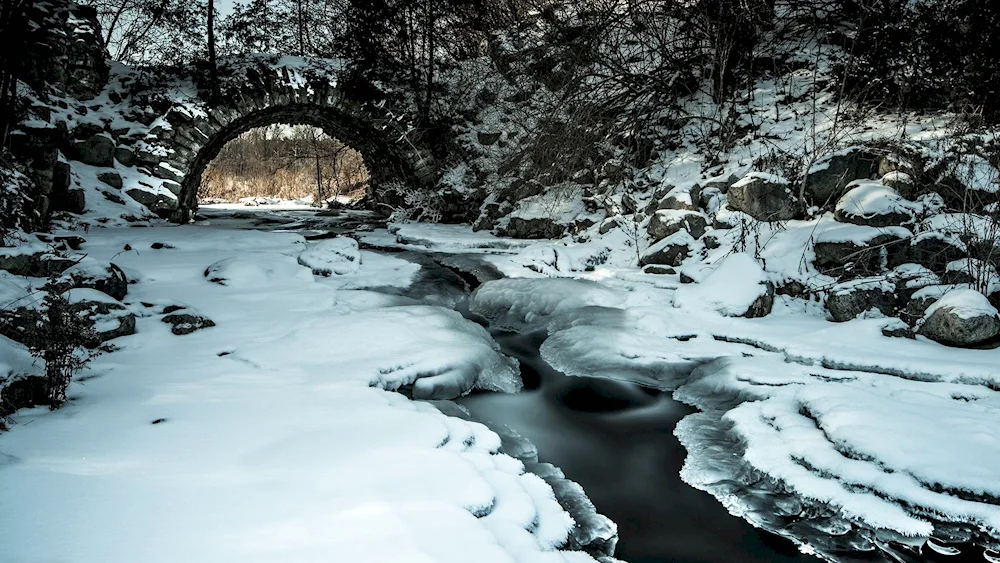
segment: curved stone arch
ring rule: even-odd
[[[429,186],[436,180],[437,170],[429,151],[418,147],[398,124],[398,119],[382,105],[353,100],[337,87],[337,61],[315,60],[287,57],[274,61],[254,57],[247,61],[230,61],[223,74],[220,101],[208,102],[206,92],[196,88],[193,81],[159,86],[154,97],[165,107],[161,119],[152,126],[142,151],[146,165],[178,199],[171,216],[175,221],[187,222],[197,207],[197,196],[202,174],[224,145],[247,130],[276,123],[305,124],[321,128],[328,134],[362,153],[371,178],[371,195],[391,186],[417,189]],[[281,64],[290,58],[295,65]]]

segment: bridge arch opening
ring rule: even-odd
[[[320,207],[351,207],[360,202],[366,194],[369,175],[362,155],[352,147],[325,133],[322,129],[306,125],[273,124],[269,126],[250,129],[225,145],[203,173],[198,193],[198,202],[201,207],[207,204],[234,204],[255,205],[292,202]]]
[[[187,165],[180,183],[179,208],[175,218],[182,222],[189,220],[197,208],[205,173],[228,144],[253,130],[276,125],[308,127],[322,130],[323,134],[349,146],[360,154],[368,174],[366,189],[366,203],[368,207],[376,207],[380,204],[374,195],[386,187],[417,189],[421,183],[412,165],[413,156],[408,154],[390,134],[364,119],[334,107],[309,104],[289,104],[255,109],[242,113],[231,108],[217,108],[213,110],[227,114],[215,121],[227,124],[208,133],[195,122],[191,122],[192,131],[179,132],[177,136],[198,139],[198,143],[191,143]]]

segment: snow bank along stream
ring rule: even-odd
[[[445,227],[414,228],[392,252],[362,252],[340,233],[369,231],[368,217],[318,218],[313,212],[235,216],[229,211],[203,226],[92,232],[87,251],[117,262],[137,284],[129,290],[129,306],[139,311],[139,334],[121,339],[120,349],[99,359],[96,370],[72,389],[75,401],[59,412],[25,411],[0,442],[0,504],[23,507],[0,528],[0,561],[52,560],[103,561],[322,561],[332,552],[363,561],[606,561],[719,561],[901,561],[1000,561],[983,529],[996,528],[998,488],[992,438],[984,434],[978,450],[961,441],[949,448],[949,432],[977,436],[1000,404],[992,388],[968,383],[981,367],[969,362],[953,380],[926,381],[844,369],[853,356],[872,358],[857,337],[835,366],[824,343],[845,339],[796,316],[776,314],[752,326],[714,316],[658,287],[622,285],[622,279],[506,278],[503,261],[483,254],[493,246],[515,254],[524,243],[477,235],[453,238]],[[158,319],[178,299],[216,321],[216,328],[173,337]],[[936,430],[919,422],[931,408],[945,414]],[[879,332],[878,319],[851,327],[861,335]],[[920,427],[922,436],[907,437],[906,429]],[[443,238],[448,252],[432,251]],[[472,392],[457,401],[437,399]]]

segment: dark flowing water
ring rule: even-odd
[[[679,476],[686,452],[672,433],[677,421],[694,411],[664,394],[632,384],[597,378],[568,377],[550,368],[538,355],[543,335],[496,335],[505,352],[520,360],[526,389],[518,395],[476,394],[458,400],[479,419],[507,424],[537,445],[540,460],[558,465],[569,478],[581,484],[598,509],[618,524],[620,536],[615,556],[631,563],[675,562],[737,562],[818,561],[800,553],[789,540],[756,529],[741,519],[730,515],[716,499],[683,483]]]

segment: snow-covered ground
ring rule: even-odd
[[[331,245],[309,244],[298,234],[199,226],[92,230],[81,250],[89,259],[114,261],[134,282],[123,302],[138,315],[137,334],[113,340],[117,350],[100,357],[70,386],[70,403],[60,410],[28,409],[13,415],[10,430],[0,435],[0,505],[7,508],[0,524],[0,560],[7,562],[69,561],[82,562],[275,561],[496,562],[593,561],[585,553],[559,551],[574,523],[542,479],[524,471],[523,463],[498,452],[501,439],[483,425],[446,416],[428,404],[391,391],[405,385],[414,397],[457,394],[475,386],[508,393],[519,388],[515,362],[503,355],[485,330],[449,309],[423,305],[363,288],[409,285],[418,267],[402,259],[361,251],[355,258],[361,266],[340,275],[315,276],[296,259],[306,250],[322,253]],[[165,306],[178,305],[214,321],[215,326],[178,337],[162,320]],[[38,370],[21,346],[0,336],[0,351],[8,370]]]
[[[237,230],[211,219],[196,226],[93,230],[81,252],[119,265],[134,282],[124,302],[139,315],[138,334],[114,340],[119,350],[100,357],[70,388],[71,403],[60,411],[23,410],[0,440],[0,505],[20,507],[0,525],[0,543],[13,561],[330,561],[588,561],[589,554],[558,551],[573,524],[545,483],[498,450],[501,438],[480,424],[447,417],[433,407],[390,391],[401,387],[414,397],[438,398],[480,388],[508,393],[519,388],[515,362],[504,356],[485,330],[452,311],[373,289],[409,286],[420,267],[390,254],[358,251],[348,242],[307,243],[298,233]],[[762,318],[732,317],[766,294],[767,275],[746,255],[732,255],[690,271],[699,284],[681,284],[677,274],[642,274],[623,236],[612,233],[588,242],[503,240],[458,226],[398,225],[357,235],[366,243],[441,253],[476,254],[509,277],[479,286],[469,309],[504,329],[549,331],[540,353],[549,364],[566,373],[628,380],[668,390],[703,411],[683,420],[676,432],[690,452],[682,478],[718,497],[734,514],[808,544],[809,538],[775,524],[775,504],[762,509],[741,479],[765,477],[772,492],[794,498],[803,519],[813,505],[836,510],[821,529],[835,539],[853,529],[852,549],[871,549],[886,538],[922,543],[926,537],[994,545],[1000,536],[1000,493],[995,476],[1000,460],[1000,440],[992,430],[1000,423],[1000,350],[952,349],[919,336],[914,340],[882,336],[896,320],[876,317],[833,324],[821,304],[776,294],[772,313]],[[170,304],[180,304],[213,320],[217,326],[176,337],[160,319]],[[31,369],[29,357],[8,339],[0,341],[11,369]],[[794,224],[767,249],[780,261],[782,249],[798,254]],[[828,553],[823,544],[802,549]]]

